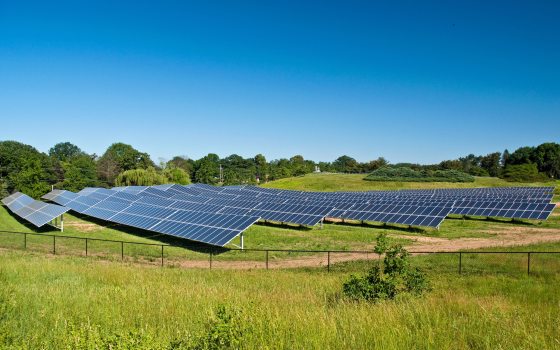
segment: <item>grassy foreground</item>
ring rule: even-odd
[[[207,326],[219,304],[239,317],[233,326],[242,328],[238,335],[240,349],[373,349],[554,349],[560,344],[560,315],[557,311],[560,300],[557,290],[560,280],[558,273],[538,276],[473,274],[460,276],[455,273],[430,273],[433,290],[422,298],[408,297],[376,305],[349,302],[340,297],[341,284],[349,275],[343,271],[329,273],[305,270],[238,271],[156,268],[116,263],[100,263],[81,258],[60,257],[53,259],[30,253],[1,251],[0,256],[0,343],[6,348],[89,349],[100,348],[170,349],[187,348],[209,332]]]

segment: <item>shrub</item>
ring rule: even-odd
[[[507,165],[504,170],[502,176],[505,180],[513,182],[526,182],[547,181],[547,175],[538,172],[537,164],[533,163],[528,164],[512,165]]]
[[[374,171],[364,178],[365,180],[374,181],[378,181],[425,182],[473,182],[475,177],[457,170],[437,170],[433,171],[429,170],[417,170],[407,167],[384,167]]]
[[[380,234],[377,238],[376,246],[373,250],[380,255],[385,254],[383,261],[379,260],[368,272],[365,276],[361,276],[351,275],[349,279],[343,284],[343,294],[350,299],[355,300],[363,300],[373,302],[389,299],[393,299],[399,294],[403,292],[419,295],[430,289],[429,283],[424,273],[418,268],[411,269],[408,259],[410,255],[408,251],[400,244],[396,244],[389,246],[387,242],[386,234]]]

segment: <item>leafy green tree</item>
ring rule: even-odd
[[[190,177],[187,171],[181,168],[175,167],[167,167],[167,168],[163,170],[163,174],[167,179],[169,183],[173,183],[177,184],[186,185],[191,183],[190,178]]]
[[[147,153],[140,152],[129,145],[122,143],[115,143],[110,146],[100,158],[97,163],[97,167],[99,178],[104,181],[110,186],[114,184],[117,176],[122,172],[127,170],[144,169],[151,167],[155,167],[155,165]]]
[[[560,144],[554,143],[544,143],[536,147],[534,151],[533,158],[537,166],[539,171],[546,174],[552,178],[560,178]]]
[[[546,180],[546,175],[538,172],[537,164],[533,163],[528,163],[526,164],[522,164],[510,165],[506,166],[503,172],[502,176],[505,180],[515,182],[530,182],[541,181]]]
[[[115,182],[117,186],[150,186],[155,185],[164,184],[168,183],[168,179],[164,174],[158,173],[154,167],[149,167],[146,169],[137,169],[127,170],[123,172],[118,175]]]
[[[64,179],[61,186],[65,189],[76,192],[86,187],[94,187],[99,186],[97,175],[97,168],[93,157],[82,152],[81,154],[75,155],[68,159],[68,161],[62,162],[64,171]]]
[[[380,157],[375,160],[369,161],[370,162],[364,164],[362,168],[363,172],[371,172],[388,165],[388,161],[384,158]]]
[[[500,171],[500,166],[501,154],[498,152],[494,152],[496,153],[491,153],[483,157],[482,157],[480,166],[487,171],[489,175],[493,177],[497,177],[499,175]]]
[[[334,169],[338,172],[347,173],[353,173],[357,172],[358,169],[358,165],[357,161],[353,158],[346,155],[344,155],[334,160],[333,165]]]
[[[69,142],[65,142],[61,143],[58,143],[49,149],[49,157],[56,159],[61,162],[66,161],[73,157],[77,156],[83,153],[81,149],[77,146]]]
[[[269,174],[268,164],[264,155],[260,154],[257,154],[254,158],[254,162],[256,170],[256,176],[258,177],[260,181],[265,180],[268,178]]]
[[[37,198],[46,193],[50,190],[50,185],[55,183],[56,179],[51,160],[47,155],[38,151],[31,146],[14,141],[2,141],[0,144],[0,176],[3,180],[6,191],[10,193],[20,191],[33,197]]]
[[[206,156],[200,159],[195,162],[195,181],[199,183],[212,184],[218,184],[219,180],[220,172],[219,174],[220,159],[218,155],[211,153]]]
[[[506,166],[508,165],[512,165],[525,164],[534,163],[534,157],[535,147],[521,147],[516,150],[512,153],[510,155],[506,164]]]
[[[179,168],[185,170],[188,174],[190,179],[194,178],[194,161],[191,159],[185,156],[176,156],[171,159],[171,160],[167,162],[166,167]]]

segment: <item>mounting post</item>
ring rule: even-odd
[[[60,219],[60,231],[63,232],[64,232],[64,219],[63,215],[65,214],[61,214]]]
[[[324,219],[323,217],[320,221],[320,229],[323,229],[323,223]]]
[[[244,247],[244,239],[243,232],[241,232],[239,238],[240,236],[240,247],[243,251]]]

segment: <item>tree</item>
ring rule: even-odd
[[[261,154],[257,154],[254,158],[254,162],[256,171],[256,176],[260,179],[258,180],[266,179],[268,176],[268,165],[265,156]]]
[[[496,153],[491,153],[483,157],[482,157],[480,166],[487,171],[489,175],[493,177],[497,177],[499,175],[500,169],[500,164],[501,154],[498,152],[494,152]]]
[[[147,153],[143,153],[135,149],[130,145],[122,143],[113,143],[105,152],[98,161],[98,172],[99,178],[107,182],[108,185],[114,185],[116,176],[120,173],[127,170],[142,169],[146,169],[150,167],[155,167],[155,165]]]
[[[179,168],[185,170],[188,174],[190,179],[194,178],[194,161],[186,156],[176,156],[171,159],[171,160],[167,162],[166,166],[169,167]]]
[[[77,146],[69,142],[64,142],[62,143],[58,143],[49,149],[49,157],[56,159],[61,162],[66,161],[75,156],[77,156],[83,153],[81,149]]]
[[[167,179],[169,183],[184,185],[190,184],[191,182],[188,172],[181,168],[173,167],[165,167],[167,168],[163,170],[163,174]]]
[[[501,164],[502,168],[504,168],[508,162],[510,155],[510,153],[506,148],[502,154],[500,166]]]
[[[357,161],[353,158],[346,155],[343,155],[335,160],[333,163],[333,166],[337,172],[349,173],[353,173],[357,171],[357,165],[358,167]]]
[[[168,183],[168,179],[165,175],[158,173],[154,167],[148,167],[148,169],[137,169],[127,170],[119,174],[116,179],[115,184],[118,186],[149,186],[163,184]]]
[[[218,155],[211,153],[206,156],[200,159],[195,162],[195,181],[199,183],[214,184],[218,184],[219,180],[219,172],[220,160]]]
[[[544,143],[536,147],[533,154],[533,158],[538,168],[539,172],[543,172],[552,178],[560,178],[560,144],[554,143]]]
[[[527,182],[542,181],[546,179],[546,175],[539,173],[536,163],[528,163],[526,164],[522,164],[508,165],[504,170],[502,176],[505,180],[515,182]]]
[[[380,157],[375,160],[369,161],[368,163],[364,164],[363,169],[364,172],[371,172],[388,165],[388,161],[384,158]]]
[[[509,155],[506,165],[511,165],[526,164],[533,163],[534,161],[534,157],[535,147],[523,147],[519,148]]]
[[[99,185],[96,165],[93,157],[84,153],[72,156],[67,162],[62,162],[64,171],[64,179],[61,186],[65,189],[76,192],[86,187],[95,187]]]
[[[50,185],[56,183],[56,177],[53,170],[51,159],[45,154],[38,151],[31,146],[14,141],[4,141],[0,143],[0,176],[3,180],[6,191],[10,193],[17,191],[25,193],[32,197],[37,198],[46,193],[50,190]]]

